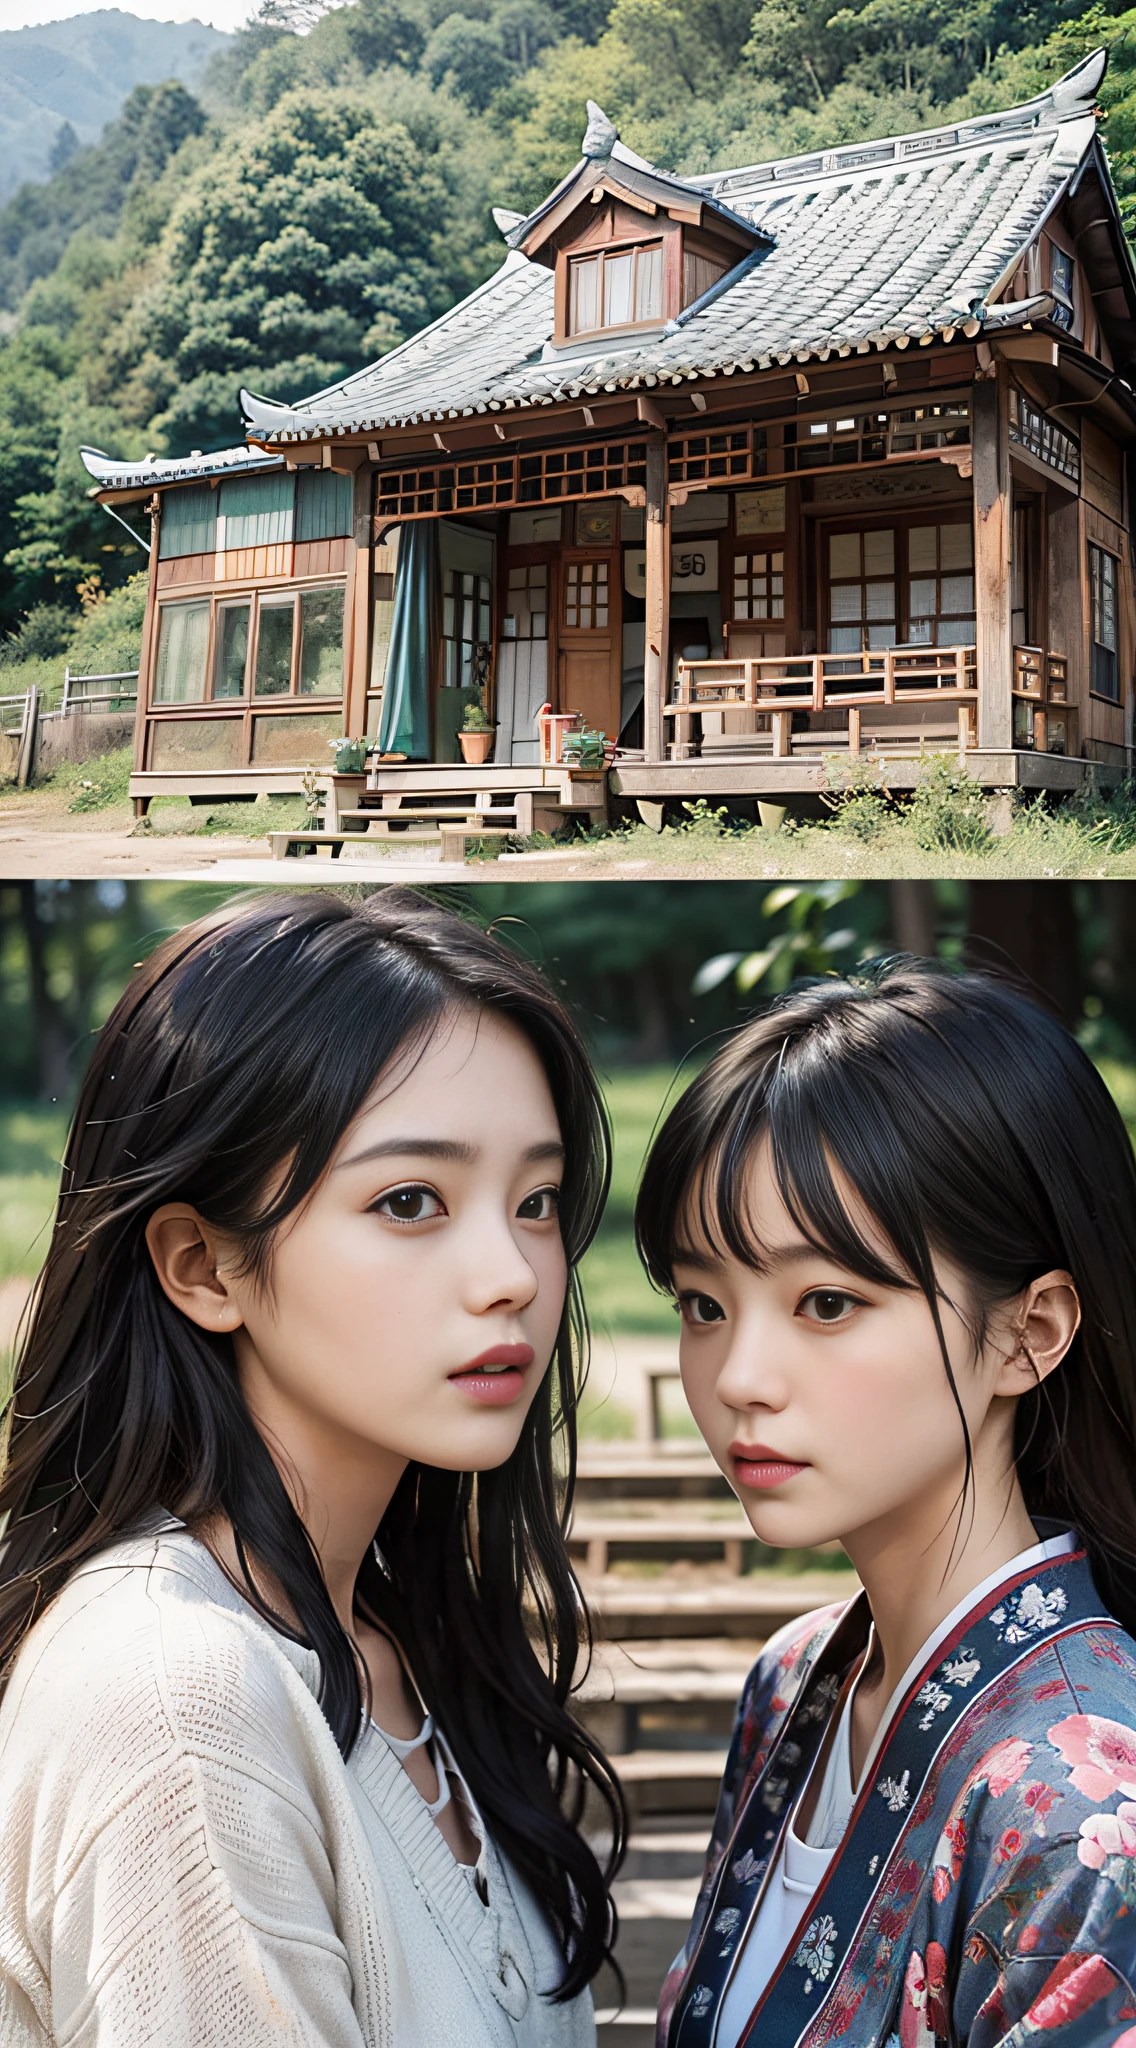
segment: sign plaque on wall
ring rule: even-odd
[[[757,490],[737,493],[735,500],[736,531],[738,535],[749,535],[784,532],[786,521],[786,490],[783,485]]]
[[[673,593],[715,591],[718,587],[718,541],[714,538],[671,543],[671,589]],[[629,595],[645,598],[645,549],[626,549],[624,555],[624,586]]]

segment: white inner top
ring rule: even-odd
[[[920,1648],[890,1696],[858,1780],[853,1783],[850,1752],[851,1714],[860,1674],[849,1691],[832,1740],[812,1819],[803,1838],[796,1833],[796,1820],[809,1788],[805,1785],[792,1814],[757,1913],[741,1945],[721,2006],[713,2040],[714,2048],[738,2048],[753,2012],[821,1883],[842,1840],[857,1799],[873,1767],[899,1705],[916,1676],[966,1613],[1010,1578],[1072,1551],[1077,1543],[1074,1532],[1066,1530],[1043,1539],[997,1569],[961,1599]],[[875,1644],[872,1628],[860,1670],[866,1670]]]

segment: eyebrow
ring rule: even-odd
[[[385,1158],[415,1156],[466,1165],[474,1164],[478,1156],[478,1148],[462,1141],[406,1136],[379,1142],[339,1163],[337,1170],[342,1170]],[[528,1147],[520,1156],[524,1164],[563,1160],[565,1155],[563,1143],[548,1139]]]
[[[829,1254],[822,1252],[806,1243],[772,1248],[761,1253],[763,1271],[773,1272],[818,1258],[828,1257],[833,1264],[841,1264]],[[699,1271],[720,1271],[724,1262],[722,1257],[706,1250],[699,1250],[689,1246],[676,1246],[672,1253],[671,1266],[690,1266]]]

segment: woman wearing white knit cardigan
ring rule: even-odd
[[[69,1143],[59,1214],[15,1382],[0,1508],[0,2040],[6,2048],[438,2048],[586,2048],[595,2040],[589,1985],[613,1938],[608,1882],[622,1843],[622,1803],[608,1764],[566,1708],[585,1623],[561,1537],[574,1440],[578,1330],[574,1273],[601,1211],[607,1166],[603,1110],[576,1031],[539,976],[466,921],[397,890],[359,904],[318,893],[245,902],[185,930],[150,957],[100,1035]],[[603,1872],[576,1825],[585,1786],[611,1821],[612,1854]]]

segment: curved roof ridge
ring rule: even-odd
[[[972,116],[954,123],[803,152],[795,156],[761,160],[751,165],[690,174],[686,183],[717,197],[737,184],[761,181],[782,185],[856,169],[884,167],[890,149],[897,164],[908,158],[925,163],[932,152],[946,156],[954,150],[998,140],[1001,131],[1008,141],[1027,124],[1035,129],[1051,114],[1055,126],[1090,115],[1108,64],[1108,49],[1100,46],[1043,92],[1011,108]],[[904,154],[898,154],[901,144],[910,146]]]

